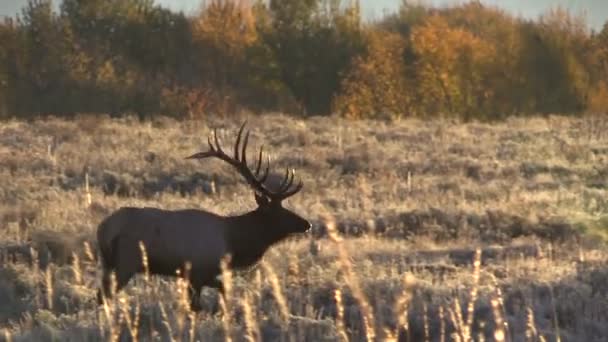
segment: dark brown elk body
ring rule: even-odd
[[[293,187],[294,173],[288,172],[275,193],[264,185],[269,173],[269,165],[262,169],[262,149],[259,153],[254,172],[249,168],[246,157],[246,149],[249,133],[248,131],[241,146],[244,123],[238,134],[234,150],[234,158],[227,155],[221,148],[216,133],[214,143],[209,139],[210,150],[192,155],[188,159],[218,158],[235,167],[255,192],[255,198],[258,206],[255,210],[236,216],[223,216],[197,209],[171,210],[125,207],[119,209],[102,221],[98,228],[97,235],[103,266],[102,286],[97,296],[101,304],[104,297],[112,296],[111,273],[116,275],[116,291],[124,287],[134,275],[145,271],[140,244],[145,246],[149,274],[176,276],[178,269],[183,275],[185,264],[191,265],[188,275],[191,284],[192,306],[193,310],[201,310],[198,301],[202,286],[214,287],[223,292],[222,284],[217,277],[221,274],[220,262],[224,256],[230,255],[229,267],[235,269],[246,268],[256,263],[272,245],[293,234],[306,232],[310,227],[310,222],[281,206],[282,200],[297,193],[302,187],[302,182]]]

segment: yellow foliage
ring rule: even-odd
[[[588,99],[587,107],[589,112],[600,113],[608,113],[608,86],[604,80],[600,80],[591,90]]]
[[[403,52],[406,45],[402,35],[383,31],[370,31],[367,39],[368,51],[366,55],[356,57],[349,71],[342,80],[340,93],[334,99],[333,106],[335,111],[346,117],[355,118],[374,117],[382,115],[400,116],[408,111],[408,101],[406,89],[405,73],[403,59]]]
[[[251,7],[247,1],[227,0],[212,0],[210,4],[202,10],[201,14],[194,23],[194,33],[195,39],[209,43],[227,56],[235,57],[245,48],[257,40],[257,34],[255,28],[255,22]]]
[[[411,37],[412,47],[417,56],[416,70],[418,82],[417,87],[420,92],[419,100],[423,110],[428,113],[446,112],[452,114],[458,114],[467,115],[481,105],[484,97],[484,71],[495,54],[494,46],[462,28],[450,27],[445,19],[438,15],[430,15],[423,24],[413,29]]]

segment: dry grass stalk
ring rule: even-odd
[[[504,320],[503,315],[501,311],[500,304],[498,298],[495,296],[491,298],[491,305],[495,320],[495,324],[494,339],[498,342],[506,340],[506,336]]]
[[[145,245],[144,245],[143,241],[139,241],[139,246],[141,254],[142,259],[142,263],[144,270],[144,278],[146,282],[148,282],[150,278],[149,269],[149,264]]]
[[[245,338],[249,341],[255,342],[256,341],[261,340],[261,336],[255,313],[252,307],[251,298],[249,294],[245,292],[242,301],[242,305],[246,329]]]
[[[344,323],[344,307],[342,299],[342,291],[337,287],[334,292],[334,297],[336,304],[336,310],[337,312],[335,324],[336,324],[336,329],[342,341],[348,341],[348,335],[347,335]]]
[[[225,333],[225,342],[232,342],[231,331],[231,307],[233,286],[232,277],[232,273],[229,267],[228,267],[231,260],[231,256],[229,254],[222,258],[220,265],[222,274],[221,276],[224,289],[224,295],[219,297],[219,302],[223,312],[222,322]]]
[[[300,273],[299,264],[297,259],[294,255],[290,255],[289,257],[288,272],[288,283],[292,285],[297,285],[299,282],[300,277]]]
[[[445,342],[445,335],[446,337],[445,330],[445,316],[444,309],[443,305],[440,305],[438,311],[439,309],[439,314],[440,334],[440,342]]]
[[[92,197],[90,189],[89,180],[89,175],[87,171],[85,174],[85,207],[88,208],[91,206],[92,202]]]
[[[534,314],[533,310],[528,306],[526,308],[527,315],[526,326],[526,330],[525,334],[526,338],[530,341],[535,341],[538,339],[538,335],[537,330],[535,325]]]
[[[31,256],[32,264],[32,272],[35,278],[39,279],[40,275],[39,260],[39,258],[37,250],[31,247],[30,246],[29,251],[29,252]],[[34,299],[35,304],[36,308],[41,306],[41,296],[40,292],[42,291],[40,289],[37,285],[34,292],[35,301]]]
[[[359,304],[362,313],[363,325],[365,329],[365,334],[367,341],[375,341],[376,336],[375,327],[375,319],[373,310],[360,286],[360,282],[353,269],[347,253],[338,234],[333,220],[327,220],[326,222],[327,231],[330,239],[336,244],[338,252],[338,260],[344,272],[344,276],[347,284],[351,290],[353,296]]]
[[[114,320],[115,305],[109,303],[107,299],[108,297],[104,295],[102,307],[105,319],[108,324],[109,333],[110,337],[109,340],[114,341],[117,337],[119,332],[115,329]],[[111,297],[114,298],[116,283],[116,277],[115,272],[111,272],[110,277],[110,289]],[[100,316],[100,322],[102,317]]]
[[[162,320],[162,323],[166,330],[167,334],[167,340],[171,342],[175,342],[173,331],[169,322],[169,320],[164,306],[160,300],[159,302],[158,302]]]
[[[56,168],[57,164],[57,160],[55,152],[55,142],[53,141],[50,142],[52,143],[47,144],[47,155],[51,164],[54,170]]]
[[[455,330],[451,335],[453,341],[457,342],[462,340],[462,338],[459,329],[460,327],[454,311],[455,310],[450,307],[447,309],[449,317],[452,322],[454,326]]]
[[[493,283],[493,287],[496,295],[492,298],[491,303],[496,325],[500,331],[497,335],[502,336],[503,340],[509,340],[508,334],[509,328],[508,321],[504,319],[506,315],[503,297],[501,289],[496,278],[493,274],[489,273]],[[496,300],[495,304],[492,300]],[[496,339],[496,332],[495,337]]]
[[[132,319],[129,310],[131,306],[127,299],[125,297],[121,297],[119,301],[119,307],[121,311],[121,315],[133,340],[136,341],[138,340],[138,334],[140,315],[140,306],[136,304],[133,315]]]
[[[277,302],[282,319],[284,323],[288,323],[290,315],[289,313],[289,309],[286,298],[283,293],[279,280],[271,265],[268,262],[264,261],[261,263],[264,271],[270,283],[272,288],[272,292]]]
[[[50,264],[45,271],[44,286],[45,284],[46,300],[47,308],[50,310],[54,309],[53,308],[53,294],[54,290],[53,287],[52,268]]]
[[[90,245],[87,241],[85,241],[83,242],[85,255],[86,255],[90,262],[94,263],[95,262],[95,258],[94,254]]]
[[[253,292],[255,296],[255,303],[254,307],[259,308],[261,307],[262,301],[262,291],[263,287],[262,274],[261,270],[258,268],[256,268],[255,273],[255,274],[253,278],[254,287],[253,285],[254,290]]]
[[[426,341],[430,341],[430,331],[429,327],[428,310],[428,306],[426,302],[423,302],[423,316],[424,336],[424,340]]]
[[[176,317],[177,329],[182,332],[184,331],[187,320],[191,311],[190,301],[194,300],[198,301],[201,298],[190,298],[191,294],[189,290],[191,286],[190,281],[190,274],[192,266],[191,262],[185,262],[183,269],[183,275],[178,278],[177,286],[178,296],[178,303],[180,310],[177,312],[179,313]],[[182,273],[177,272],[178,276]]]
[[[80,266],[80,262],[78,254],[74,252],[72,252],[72,269],[74,276],[74,282],[77,286],[82,284],[82,272]]]
[[[189,322],[190,322],[188,334],[190,342],[194,342],[195,338],[195,333],[196,319],[196,315],[195,313],[191,311],[189,314]]]
[[[460,337],[463,341],[469,341],[470,339],[469,335],[467,334],[466,327],[465,323],[462,316],[462,308],[460,302],[460,300],[457,295],[453,300],[454,309],[453,310],[455,321],[455,326],[456,330]]]
[[[479,327],[480,327],[479,331],[477,335],[477,341],[480,342],[485,342],[484,328],[485,324],[484,322],[480,322]]]
[[[408,171],[407,174],[407,180],[406,185],[407,183],[407,189],[408,193],[411,193],[412,191],[412,175],[411,171]]]
[[[413,275],[408,272],[403,276],[402,283],[402,290],[401,294],[397,299],[394,306],[394,313],[398,318],[398,323],[395,331],[395,335],[399,336],[401,330],[406,335],[407,341],[411,340],[410,336],[408,311],[410,302],[412,297],[412,288],[414,284],[415,279]]]
[[[181,277],[181,270],[177,269],[176,272],[177,277],[175,282],[176,286],[175,290],[176,290],[178,297],[178,304],[180,311],[185,312],[190,310],[189,286],[189,283],[186,277]]]
[[[222,310],[223,314],[222,319],[222,323],[225,334],[225,341],[227,342],[231,342],[232,340],[231,333],[230,314],[227,303],[223,296],[219,296],[219,304]]]
[[[465,327],[464,325],[465,337],[466,341],[470,339],[472,335],[473,325],[474,307],[477,300],[478,291],[479,287],[479,282],[481,266],[481,249],[477,248],[474,255],[473,266],[473,284],[471,288],[469,302],[467,308],[467,319]]]
[[[548,285],[551,302],[551,305],[553,317],[552,318],[556,336],[556,342],[561,342],[561,335],[559,325],[558,323],[557,312],[555,304],[555,300],[553,291],[553,287],[549,284]]]

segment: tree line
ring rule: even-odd
[[[557,7],[532,20],[513,16],[500,9],[474,1],[450,7],[434,7],[403,1],[398,11],[373,21],[363,21],[358,1],[322,0],[270,0],[264,1],[206,0],[195,14],[176,13],[147,0],[62,0],[57,11],[50,0],[29,0],[19,15],[0,21],[0,117],[29,117],[48,114],[69,116],[81,113],[135,114],[145,117],[161,114],[179,117],[199,117],[211,114],[228,115],[242,109],[255,112],[282,111],[304,116],[338,114],[352,118],[379,118],[449,116],[467,119],[498,119],[513,115],[552,113],[576,114],[608,111],[608,23],[598,32],[589,29],[584,18]]]

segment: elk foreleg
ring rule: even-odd
[[[102,276],[102,282],[101,286],[98,290],[97,295],[97,301],[100,306],[104,303],[104,298],[111,298],[114,290],[112,287],[112,280],[113,270],[104,268]]]
[[[190,302],[191,310],[195,312],[198,312],[202,310],[202,307],[200,303],[201,286],[197,284],[192,284],[189,288]]]
[[[200,303],[200,298],[202,287],[204,286],[216,289],[218,291],[218,295],[221,296],[224,301],[226,300],[224,288],[223,284],[220,280],[216,279],[204,281],[199,281],[192,279],[189,289],[191,311],[198,312],[202,310],[202,306]],[[219,302],[211,309],[211,313],[214,314],[218,312],[220,307],[220,303]]]
[[[125,286],[126,286],[130,279],[136,274],[143,271],[142,258],[138,243],[129,239],[120,239],[117,243],[117,247],[115,251],[115,258],[116,262],[115,269],[116,280],[114,293],[118,292]]]
[[[225,306],[227,303],[227,298],[226,298],[224,285],[222,281],[216,278],[215,278],[210,282],[209,287],[214,288],[218,291],[218,301],[217,305],[213,308],[213,312],[214,314],[218,312],[219,310],[220,304],[219,300],[223,300]]]

